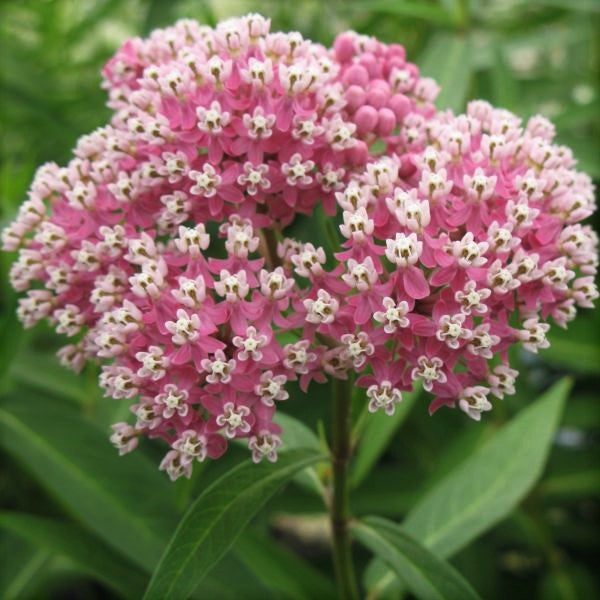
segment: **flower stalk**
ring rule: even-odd
[[[334,384],[332,426],[332,448],[333,486],[330,513],[333,541],[333,556],[340,597],[346,600],[358,598],[358,590],[354,572],[348,526],[350,516],[349,503],[349,484],[348,469],[351,456],[351,385],[349,380],[335,380]]]

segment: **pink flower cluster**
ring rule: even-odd
[[[304,391],[312,383],[359,373],[358,385],[366,388],[369,410],[389,413],[418,379],[435,397],[429,410],[456,405],[474,419],[491,407],[490,397],[513,393],[516,373],[508,364],[507,348],[520,341],[531,351],[547,346],[548,316],[562,326],[596,298],[597,239],[590,227],[578,224],[595,209],[591,179],[575,170],[570,150],[552,144],[553,126],[540,116],[523,125],[516,116],[480,101],[470,103],[466,115],[436,113],[433,102],[439,88],[405,60],[404,49],[349,32],[339,36],[330,50],[302,39],[299,33],[269,33],[269,20],[252,14],[209,29],[189,20],[125,43],[102,71],[114,114],[110,124],[80,139],[68,167],[41,166],[15,222],[3,231],[3,249],[20,252],[10,274],[14,289],[26,292],[17,313],[27,328],[45,318],[74,342],[58,351],[63,364],[79,371],[90,358],[103,363],[100,384],[108,397],[131,400],[135,423],[116,423],[112,439],[122,454],[135,448],[141,435],[163,438],[171,447],[160,466],[173,478],[190,475],[194,461],[222,456],[230,439],[245,438],[255,461],[276,459],[281,430],[273,421],[276,403],[287,400],[286,382],[297,380]],[[340,214],[342,245],[333,250],[333,270],[326,270],[326,250],[282,234],[298,212],[310,215],[318,203],[330,216]],[[385,150],[376,155],[374,141]]]

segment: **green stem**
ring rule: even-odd
[[[277,254],[278,235],[278,231],[270,227],[259,230],[260,245],[259,250],[260,252],[265,259],[266,265],[269,271],[282,264]]]
[[[346,600],[354,600],[358,598],[358,592],[352,560],[348,523],[350,515],[349,508],[349,500],[348,469],[351,453],[351,388],[350,381],[334,380],[332,435],[333,490],[330,511],[333,541],[333,556],[340,597]]]

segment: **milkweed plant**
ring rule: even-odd
[[[328,381],[353,382],[369,411],[392,416],[406,393],[420,384],[430,397],[428,412],[455,408],[477,422],[516,389],[518,373],[509,363],[509,350],[517,345],[532,353],[547,347],[550,321],[563,328],[596,299],[597,235],[583,220],[595,211],[594,189],[589,175],[578,171],[571,150],[554,142],[555,128],[544,116],[526,120],[479,99],[469,102],[464,115],[435,109],[439,86],[408,61],[403,47],[352,32],[342,33],[329,49],[293,33],[270,32],[270,20],[254,14],[222,22],[213,29],[191,20],[126,41],[101,71],[112,115],[109,123],[80,138],[66,167],[51,162],[40,167],[15,221],[2,232],[3,250],[19,252],[9,275],[13,288],[23,293],[17,315],[27,329],[45,318],[67,342],[57,354],[62,364],[78,373],[89,360],[101,364],[99,383],[106,396],[129,404],[133,418],[113,425],[111,440],[121,455],[135,450],[141,437],[160,438],[165,453],[159,466],[172,480],[190,476],[197,462],[219,459],[233,442],[244,441],[253,462],[277,461],[285,432],[272,418],[289,398],[288,383],[297,381],[310,403],[310,389]],[[336,565],[343,595],[356,594],[348,569],[347,465],[350,452],[348,384],[334,397],[332,519]],[[322,248],[316,238],[295,239],[286,232],[299,215],[310,216],[324,210],[329,244]]]

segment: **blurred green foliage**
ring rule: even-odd
[[[551,118],[557,126],[559,141],[572,147],[581,169],[600,179],[600,0],[371,0],[357,1],[135,0],[5,0],[0,3],[0,227],[11,219],[24,196],[35,168],[44,161],[66,162],[78,136],[104,123],[108,116],[99,74],[101,66],[127,36],[144,35],[181,17],[191,17],[212,25],[222,18],[254,11],[270,16],[275,30],[297,30],[314,40],[329,44],[338,32],[349,29],[405,45],[409,59],[442,83],[441,105],[460,111],[468,98],[486,98],[525,117],[539,112]],[[397,434],[371,457],[359,459],[377,467],[357,475],[352,505],[357,514],[375,513],[398,519],[426,492],[492,436],[495,430],[559,377],[570,373],[575,383],[543,478],[517,510],[451,561],[484,598],[599,598],[594,558],[600,550],[597,534],[600,506],[600,476],[598,466],[600,439],[600,319],[598,311],[584,311],[566,332],[552,333],[552,347],[536,356],[513,352],[521,375],[516,396],[506,400],[479,426],[454,411],[441,411],[430,419],[424,402],[416,401],[397,422]],[[15,296],[6,283],[11,256],[0,255],[0,392],[10,405],[56,404],[58,419],[64,410],[85,418],[88,427],[106,436],[108,426],[128,409],[100,397],[92,367],[78,377],[62,370],[52,356],[59,343],[46,327],[24,333],[14,317]],[[9,527],[0,532],[0,596],[4,598],[106,598],[127,588],[106,585],[100,565],[94,570],[77,558],[60,529],[55,530],[53,547],[38,546],[35,536],[19,537]],[[241,546],[245,551],[234,551],[213,573],[206,597],[279,598],[253,571],[246,549],[264,546],[264,532],[275,530],[280,542],[324,572],[331,567],[315,515],[324,509],[304,488],[294,487],[276,497]],[[5,509],[64,519],[63,504],[11,455],[0,471],[0,491]],[[172,486],[173,502],[182,509],[204,487],[240,459],[235,449],[227,458]],[[297,392],[285,408],[312,427],[328,422],[328,388],[312,389],[308,399]],[[163,449],[149,444],[141,449],[156,462]],[[77,491],[75,485],[70,513],[79,522]],[[110,557],[102,545],[97,554],[110,565]],[[364,566],[369,556],[358,550],[357,557]],[[87,428],[75,436],[83,445]]]

